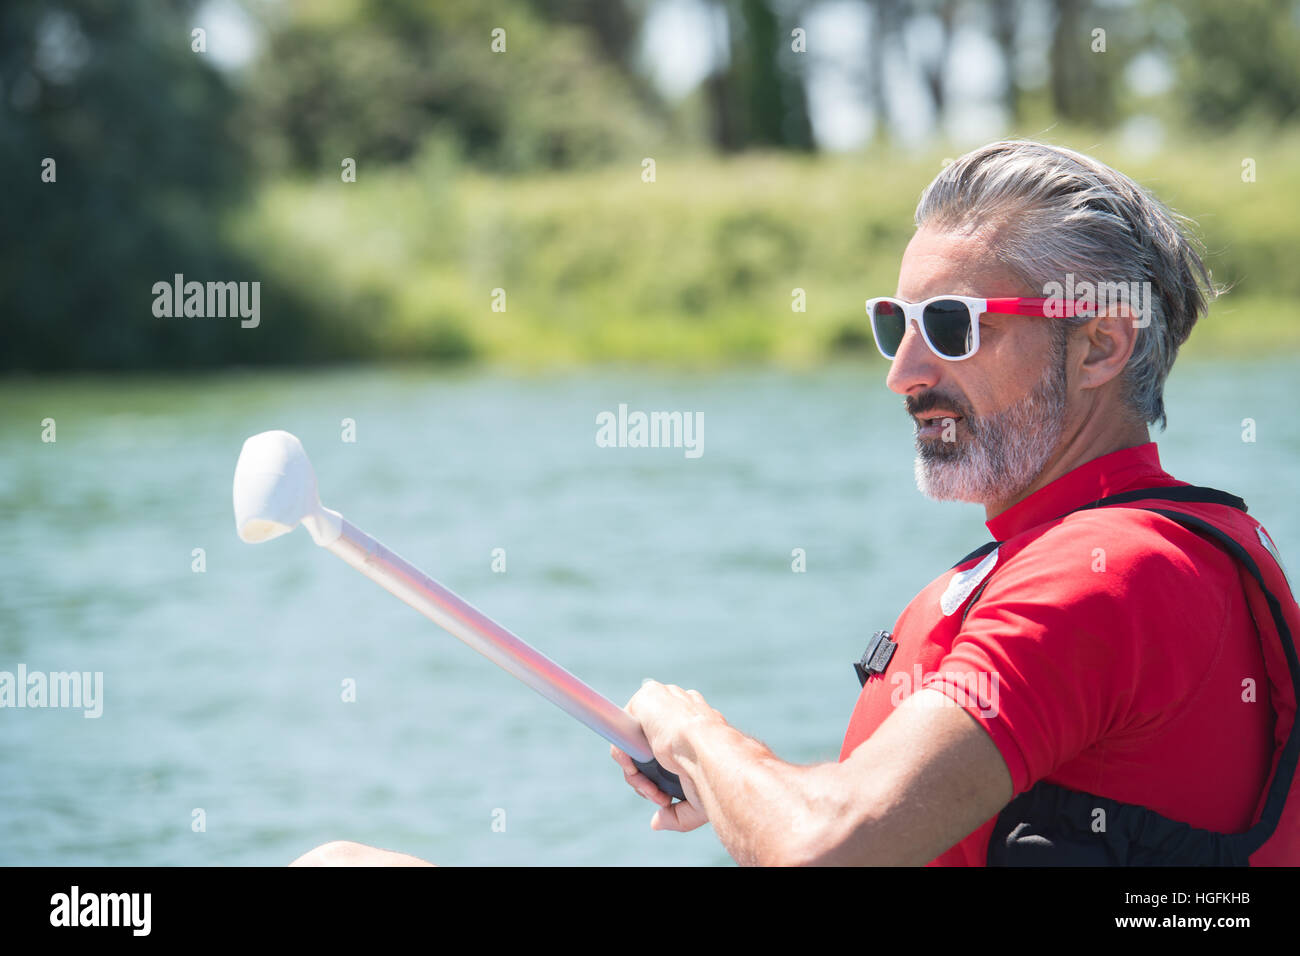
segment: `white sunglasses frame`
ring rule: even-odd
[[[932,353],[946,361],[963,361],[975,355],[980,345],[979,335],[980,317],[988,311],[988,299],[949,294],[932,297],[917,303],[907,303],[895,297],[885,296],[876,297],[866,300],[865,307],[872,328],[873,340],[882,356],[892,362],[896,356],[887,355],[881,347],[875,326],[873,308],[877,303],[887,302],[902,308],[905,317],[904,339],[906,335],[908,322],[915,324],[923,340]],[[925,307],[937,301],[954,301],[966,304],[971,322],[971,349],[961,356],[950,356],[939,351],[931,341],[922,321]]]

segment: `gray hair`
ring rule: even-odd
[[[993,227],[995,255],[1032,289],[1040,290],[1072,273],[1076,283],[1151,283],[1145,315],[1151,324],[1141,329],[1123,377],[1124,401],[1145,422],[1166,426],[1163,387],[1180,347],[1217,293],[1202,259],[1203,248],[1191,231],[1195,224],[1167,208],[1130,179],[1094,159],[1071,150],[1028,141],[1010,140],[992,143],[968,153],[947,166],[925,190],[916,209],[915,224],[946,228]],[[1062,338],[1085,317],[1072,324],[1063,319],[1058,335]]]

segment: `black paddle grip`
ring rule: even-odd
[[[643,763],[633,759],[633,762],[639,771],[647,777],[662,791],[677,799],[682,800],[686,799],[678,776],[663,769],[653,757],[648,761]]]

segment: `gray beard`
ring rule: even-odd
[[[963,415],[964,434],[953,442],[918,438],[915,474],[918,489],[931,499],[986,503],[1008,501],[1021,495],[1039,477],[1062,436],[1066,399],[1065,355],[1063,349],[1054,351],[1044,375],[1033,391],[1003,412],[978,419]]]

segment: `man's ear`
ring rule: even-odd
[[[1099,313],[1074,330],[1071,336],[1072,348],[1082,348],[1084,352],[1081,363],[1079,385],[1083,388],[1098,388],[1120,375],[1127,364],[1137,342],[1137,335],[1151,334],[1151,325],[1137,321],[1127,305],[1116,304]]]

